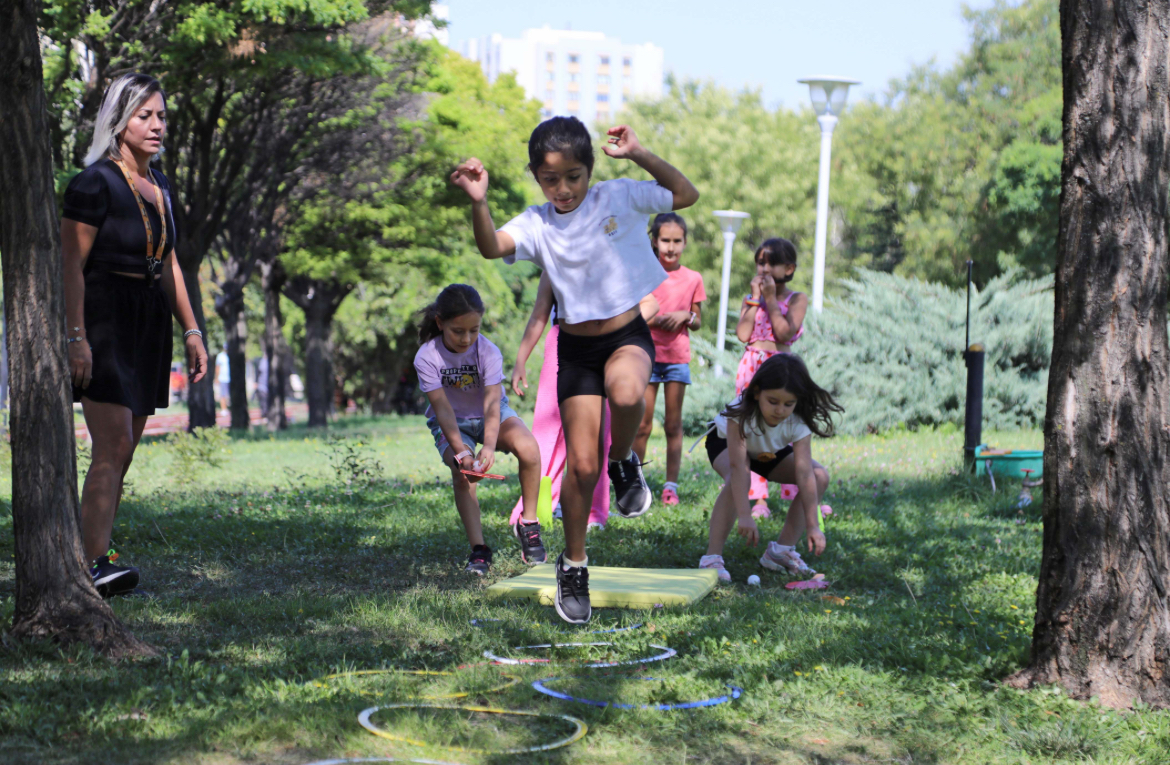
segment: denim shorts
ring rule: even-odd
[[[467,418],[457,417],[456,422],[463,439],[465,445],[469,448],[483,444],[485,431],[483,418]],[[436,417],[432,417],[427,420],[426,424],[435,440],[435,445],[442,460],[449,445],[440,427]],[[508,405],[508,400],[505,395],[500,402],[500,423],[519,415]],[[506,449],[497,446],[497,452],[508,453]]]
[[[654,362],[648,383],[655,383],[678,382],[687,385],[692,384],[691,374],[689,364],[685,363],[676,363]]]

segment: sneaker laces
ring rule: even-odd
[[[519,532],[522,543],[527,546],[531,546],[541,543],[539,523],[526,524],[520,521],[519,526]]]
[[[565,570],[562,564],[562,575],[561,587],[564,594],[570,597],[576,597],[582,595],[588,595],[588,568],[583,566],[578,567],[574,566]]]
[[[106,554],[107,559],[109,563],[114,563],[120,557],[114,548],[110,548]]]
[[[487,562],[491,553],[490,548],[485,545],[472,550],[468,560],[471,562]]]

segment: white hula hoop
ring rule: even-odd
[[[606,668],[629,665],[636,665],[665,660],[678,655],[676,650],[662,645],[650,644],[651,648],[662,651],[659,655],[643,658],[612,662],[597,662],[584,664],[584,668]],[[525,650],[559,648],[614,646],[612,642],[576,642],[576,643],[542,644],[515,647],[510,650]],[[498,664],[515,665],[534,663],[554,663],[548,659],[514,659],[498,656],[489,650],[483,653],[484,657]],[[560,663],[575,663],[573,662],[556,662]]]

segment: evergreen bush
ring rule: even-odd
[[[966,291],[885,273],[859,270],[854,278],[844,282],[845,293],[827,305],[824,313],[806,318],[806,332],[797,348],[818,384],[832,391],[847,411],[837,420],[840,433],[857,434],[903,428],[914,429],[964,422],[966,371],[962,355],[965,331]],[[1044,418],[1053,323],[1053,278],[1025,279],[1017,269],[993,279],[981,290],[973,290],[971,302],[971,343],[982,343],[986,348],[983,413],[983,428],[1006,430],[1041,426]]]

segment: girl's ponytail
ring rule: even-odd
[[[420,343],[425,343],[440,335],[439,320],[446,321],[468,313],[476,313],[482,316],[485,310],[481,297],[472,286],[464,284],[451,284],[441,291],[435,301],[428,305],[422,310],[418,334]]]

